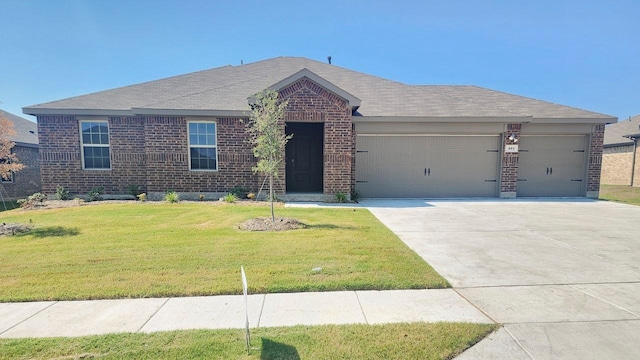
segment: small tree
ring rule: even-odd
[[[11,150],[15,144],[11,139],[16,133],[12,122],[5,118],[0,116],[0,177],[7,179],[11,177],[12,174],[24,168],[24,165],[20,164],[16,155]]]
[[[274,181],[278,176],[280,168],[283,162],[285,147],[288,141],[294,135],[286,135],[283,128],[279,125],[279,120],[282,119],[287,106],[287,101],[278,101],[278,91],[267,89],[257,94],[252,105],[252,114],[246,130],[249,135],[250,141],[253,146],[253,152],[258,160],[257,164],[253,169],[254,173],[260,173],[268,177],[269,181],[269,198],[271,202],[271,211],[272,221],[275,221],[274,208]]]

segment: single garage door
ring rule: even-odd
[[[496,197],[498,193],[498,180],[499,148],[500,140],[499,136],[435,136],[431,135],[419,136],[376,136],[358,135],[356,141],[356,189],[362,197],[419,197],[432,198],[455,197]]]
[[[587,138],[584,134],[574,136],[522,136],[519,148],[519,171],[517,187],[517,197],[561,197],[584,196],[584,188],[585,166],[587,154]]]

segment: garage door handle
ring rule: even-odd
[[[425,168],[425,176],[430,176],[430,168]]]
[[[549,175],[552,175],[553,169],[551,166],[550,170]]]
[[[546,175],[549,175],[549,167],[547,167],[546,170]]]

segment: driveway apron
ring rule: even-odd
[[[365,199],[360,202],[450,282],[457,292],[495,321],[504,324],[502,328],[461,355],[460,359],[640,359],[640,232],[640,207],[587,199],[475,200],[401,200]]]

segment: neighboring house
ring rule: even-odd
[[[25,165],[25,168],[13,174],[8,178],[0,178],[0,200],[4,197],[12,199],[23,197],[41,191],[39,149],[38,144],[37,125],[36,123],[10,113],[0,110],[0,117],[6,118],[13,124],[16,135],[10,139],[16,144],[11,151],[15,153],[21,164]]]
[[[320,194],[326,199],[336,194],[356,191],[363,197],[479,197],[598,196],[602,155],[603,125],[617,121],[615,117],[473,86],[417,86],[404,84],[305,58],[281,57],[238,66],[226,66],[27,107],[22,111],[38,117],[44,191],[50,193],[60,184],[77,193],[85,193],[95,186],[102,186],[111,194],[126,193],[128,185],[137,185],[149,193],[158,195],[169,189],[193,195],[217,196],[239,185],[255,192],[265,180],[252,172],[255,160],[244,130],[250,111],[249,98],[265,88],[275,89],[290,103],[282,123],[285,132],[295,134],[286,149],[286,164],[282,170],[282,192],[289,194]]]
[[[640,115],[636,115],[628,120],[606,126],[605,131],[602,174],[601,184],[618,185],[640,186],[640,148],[637,143],[640,138]]]

